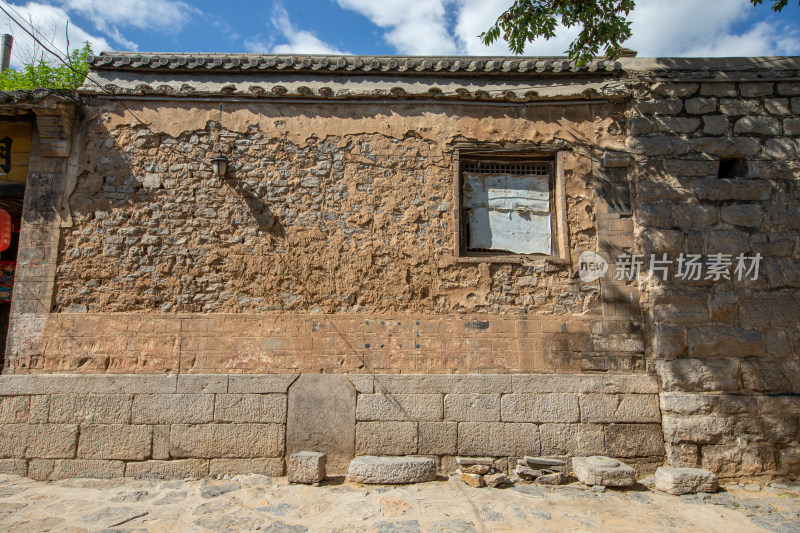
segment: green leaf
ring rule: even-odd
[[[79,88],[88,74],[89,67],[86,59],[92,52],[89,42],[85,42],[83,47],[72,51],[62,62],[52,63],[41,60],[23,65],[20,70],[10,69],[0,73],[0,90],[8,91],[23,90],[33,90],[39,88],[66,89],[71,90]]]

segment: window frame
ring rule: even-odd
[[[570,260],[566,219],[566,201],[564,177],[563,151],[558,148],[548,150],[541,147],[531,148],[518,147],[508,148],[479,145],[461,145],[455,147],[454,156],[454,255],[457,262],[464,263],[519,263],[532,260],[545,260],[561,264],[569,264]],[[502,163],[527,163],[550,162],[553,170],[550,180],[551,232],[551,254],[519,254],[511,252],[468,252],[466,247],[469,236],[468,217],[464,214],[463,201],[464,171],[467,163],[476,161]]]

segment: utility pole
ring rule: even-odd
[[[13,44],[13,36],[8,34],[3,34],[0,43],[0,72],[7,70],[10,66],[11,52]]]

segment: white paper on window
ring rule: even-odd
[[[464,207],[468,210],[470,237],[469,247],[502,250],[523,254],[551,254],[550,196],[548,176],[489,175],[464,173]]]

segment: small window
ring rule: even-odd
[[[564,258],[561,250],[566,248],[561,238],[562,223],[558,214],[564,199],[559,200],[559,161],[558,154],[496,153],[470,149],[458,152],[455,196],[457,200],[456,217],[457,236],[456,257],[461,261],[517,262],[529,256]]]
[[[722,158],[719,162],[718,177],[723,178],[739,178],[746,175],[745,161],[740,158]]]
[[[548,162],[512,163],[490,163],[478,161],[466,163],[463,173],[463,208],[466,222],[466,253],[479,253],[551,254],[551,205],[550,189],[552,163]]]

